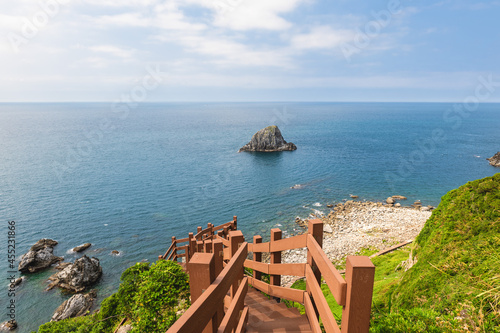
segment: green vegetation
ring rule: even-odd
[[[491,333],[500,332],[500,173],[494,176],[471,182],[445,195],[440,204],[426,223],[415,243],[392,253],[371,259],[376,267],[372,309],[371,333],[478,332]],[[335,302],[326,285],[321,287],[338,322],[341,318],[341,308]],[[406,273],[402,264],[410,257],[417,258],[417,262]],[[305,281],[299,279],[291,288],[305,290]],[[363,249],[358,255],[372,255],[373,249]],[[291,306],[296,306],[303,312],[303,307],[297,303],[287,303]]]
[[[179,265],[171,261],[160,260],[151,266],[147,263],[139,263],[129,268],[122,274],[120,286],[118,292],[103,300],[98,313],[85,317],[67,319],[59,322],[51,322],[40,326],[38,333],[62,333],[71,332],[86,333],[113,332],[122,319],[127,318],[127,323],[133,326],[132,332],[165,332],[175,321],[178,317],[178,313],[189,307],[189,292],[188,277]]]
[[[426,318],[434,318],[435,325],[443,331],[453,331],[500,332],[500,173],[494,176],[471,182],[445,195],[417,238],[414,247],[414,253],[418,261],[402,278],[401,282],[395,287],[387,304],[387,314],[406,318],[409,322],[421,317],[424,323]]]

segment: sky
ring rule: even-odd
[[[194,102],[227,101],[314,101],[461,102],[475,96],[481,102],[500,102],[500,1],[350,0],[146,0],[0,0],[0,102],[80,102],[130,100],[137,102],[178,101]]]

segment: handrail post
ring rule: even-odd
[[[204,242],[202,241],[197,241],[196,244],[196,252],[203,252],[204,250]]]
[[[187,261],[185,262],[189,262],[190,259],[196,251],[196,241],[194,238],[194,237],[193,233],[189,233],[188,239],[189,251],[189,256]]]
[[[229,234],[229,246],[230,258],[233,258],[234,254],[238,251],[239,247],[244,241],[244,237],[242,233],[242,231],[238,230],[234,231],[230,231]],[[237,279],[236,279],[231,287],[231,293],[230,291],[231,299],[233,299],[238,289],[239,283],[239,281],[243,278],[244,272],[244,268],[242,265],[241,269],[241,273],[239,274]]]
[[[273,243],[278,240],[282,240],[282,231],[278,228],[274,228],[272,229],[271,230],[271,237],[270,242],[271,250],[273,247]],[[280,264],[281,262],[281,251],[276,251],[278,252],[271,252],[271,264]],[[280,286],[281,284],[281,276],[279,275],[271,275],[270,278],[270,284],[276,286]],[[280,298],[275,298],[276,302],[280,302]]]
[[[227,238],[229,234],[229,226],[224,226],[223,230],[224,236],[224,238],[228,239]]]
[[[172,248],[173,253],[172,258],[177,262],[178,262],[177,253],[177,241],[175,236],[172,236],[172,238],[173,250]]]
[[[195,253],[187,266],[188,268],[190,282],[191,304],[193,304],[211,284],[216,279],[214,256],[213,254],[199,253]],[[217,312],[212,319],[207,325],[202,332],[205,333],[212,333],[217,332],[218,325],[218,321]]]
[[[213,239],[214,232],[213,231],[214,225],[212,223],[208,223],[207,226],[208,230],[209,228],[208,237],[209,239]]]
[[[215,273],[217,277],[223,269],[223,244],[221,240],[217,239],[212,242],[212,246],[214,255],[215,265]]]
[[[256,262],[261,262],[262,260],[262,253],[260,252],[255,252],[254,250],[253,255],[253,260]],[[257,280],[261,280],[262,276],[262,273],[256,270],[254,270],[253,273],[253,278]],[[262,243],[262,237],[259,235],[253,237],[253,242],[254,244],[258,244]]]
[[[237,230],[237,216],[233,216],[233,221],[232,226],[233,228],[231,229],[236,230]]]
[[[197,229],[197,234],[201,232],[203,230],[201,226],[198,226]],[[200,236],[203,237],[203,236],[204,235]]]
[[[309,220],[308,229],[308,233],[312,235],[318,243],[320,247],[322,247],[323,241],[323,222],[318,219]],[[319,269],[313,259],[311,255],[308,250],[307,257],[307,263],[311,268],[319,285],[321,285],[321,273]],[[309,295],[312,296],[311,292],[308,285],[306,280],[306,290]]]
[[[374,281],[375,267],[369,258],[364,256],[347,256],[346,263],[346,270],[345,279],[347,283],[347,287],[346,304],[343,310],[341,328],[341,333],[367,333],[369,330],[371,307]]]
[[[204,247],[204,252],[207,253],[212,253],[212,240],[207,240],[206,242],[205,240]]]

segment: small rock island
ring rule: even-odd
[[[500,152],[498,152],[492,157],[486,159],[491,163],[489,164],[496,167],[500,167]]]
[[[241,148],[240,148],[238,152],[248,151],[251,152],[271,152],[288,151],[292,151],[297,149],[296,145],[292,143],[287,143],[284,139],[278,127],[274,125],[273,126],[269,126],[261,130],[254,134],[250,142]]]

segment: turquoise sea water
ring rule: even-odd
[[[396,194],[408,196],[408,205],[419,198],[424,204],[438,205],[442,195],[468,181],[492,175],[499,171],[485,161],[500,149],[500,104],[481,104],[477,110],[460,114],[453,111],[452,104],[400,103],[222,103],[200,104],[142,104],[126,109],[110,104],[0,104],[0,216],[3,244],[0,258],[2,271],[7,272],[7,221],[16,220],[17,257],[21,256],[40,238],[51,238],[60,241],[54,252],[71,262],[78,256],[67,251],[87,241],[94,245],[84,253],[101,259],[104,275],[97,286],[100,300],[118,289],[120,273],[127,267],[143,259],[153,261],[168,248],[171,236],[184,237],[198,226],[210,222],[217,225],[238,216],[239,226],[247,236],[259,233],[266,238],[271,227],[279,226],[288,233],[294,233],[296,216],[307,217],[314,209],[327,212],[326,204],[338,202],[355,193],[362,200],[381,200]],[[20,327],[19,332],[29,332],[50,319],[53,312],[69,296],[57,290],[44,291],[52,270],[28,276],[16,293],[16,314]],[[277,153],[236,153],[256,131],[271,124],[279,125],[285,139],[298,145],[298,151]],[[8,300],[6,286],[0,298],[3,310]],[[112,250],[121,251],[119,256],[110,255]],[[2,311],[0,320],[7,320]]]

